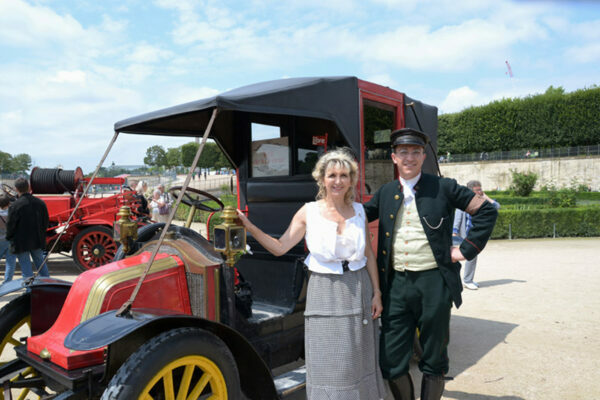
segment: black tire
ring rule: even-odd
[[[138,238],[134,244],[133,251],[130,253],[132,254],[140,248],[142,244],[153,238],[157,232],[161,230],[165,225],[165,223],[151,223],[153,224],[146,225],[142,227],[138,230]],[[124,251],[122,245],[119,245],[114,257],[113,261],[117,261],[126,258],[127,256]]]
[[[117,244],[113,238],[113,232],[111,228],[101,225],[96,226],[91,226],[80,231],[75,237],[72,246],[72,257],[79,269],[83,272],[112,262],[117,250]]]
[[[21,338],[30,336],[30,293],[25,293],[11,301],[0,309],[0,355],[4,361],[0,362],[0,366],[16,358],[14,347],[24,343],[20,341]],[[39,399],[46,393],[43,389],[13,388],[11,394],[13,399],[25,397]],[[31,367],[19,370],[14,370],[9,374],[0,377],[1,381],[15,377],[20,374],[27,378],[35,376],[37,374]],[[4,393],[0,391],[0,400],[4,400]]]
[[[241,398],[239,374],[234,358],[225,344],[216,336],[202,329],[188,327],[170,330],[159,335],[148,341],[127,359],[112,378],[102,395],[101,400],[124,400],[141,399],[144,394],[150,394],[152,399],[165,399],[163,377],[172,377],[172,398],[178,397],[180,389],[184,391],[186,399],[192,394],[192,390],[202,378],[209,378],[201,393],[194,393],[193,398],[207,398],[212,394],[218,399],[237,399]],[[185,381],[186,372],[191,374],[186,386]]]
[[[2,359],[7,361],[15,359],[14,347],[23,344],[19,339],[26,336],[30,337],[30,293],[25,293],[11,301],[0,309],[0,355]],[[28,328],[26,333],[21,330],[19,334],[15,333],[26,326]],[[4,365],[6,361],[2,361],[0,365]]]

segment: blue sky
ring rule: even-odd
[[[24,152],[31,155],[35,165],[47,168],[80,166],[90,173],[98,163],[113,134],[112,129],[116,121],[153,110],[209,96],[247,84],[286,77],[348,75],[386,85],[439,108],[440,113],[454,112],[497,99],[543,93],[550,84],[571,91],[600,84],[600,2],[593,1],[407,0],[283,0],[275,1],[129,0],[0,0],[0,149],[13,155]],[[187,141],[122,134],[104,164],[142,164],[146,149],[154,143],[173,148]],[[508,76],[505,60],[511,64],[513,77]]]

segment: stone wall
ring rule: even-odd
[[[558,188],[582,184],[590,187],[594,191],[600,191],[600,157],[575,157],[571,158],[560,158],[494,161],[455,163],[442,163],[440,166],[443,176],[455,178],[459,183],[464,185],[470,180],[475,179],[480,181],[484,190],[491,190],[495,189],[504,190],[508,189],[512,181],[511,169],[520,172],[535,172],[538,176],[536,190],[545,185],[553,185]]]

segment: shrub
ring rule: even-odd
[[[536,173],[532,172],[522,173],[515,170],[511,170],[512,176],[512,181],[511,188],[515,193],[517,195],[526,197],[532,192],[538,177]]]
[[[552,207],[563,208],[575,207],[577,203],[577,198],[575,190],[565,188],[558,190],[552,188],[548,192],[548,202]]]

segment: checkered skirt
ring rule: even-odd
[[[306,391],[308,400],[360,400],[381,399],[385,397],[385,388],[378,363],[378,344],[379,328],[377,322],[372,320],[370,316],[371,310],[372,287],[366,267],[356,271],[346,272],[342,275],[311,273],[308,288],[308,293],[305,314],[305,347],[307,371],[307,386]]]

